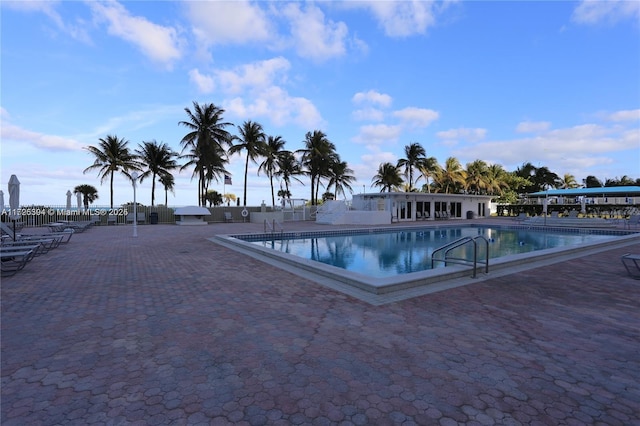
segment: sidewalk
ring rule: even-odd
[[[262,224],[229,223],[195,227],[167,225],[138,226],[138,238],[132,238],[132,226],[102,226],[74,236],[68,244],[39,257],[14,277],[1,280],[1,425],[145,425],[240,424],[253,425],[330,424],[388,425],[511,424],[577,424],[640,425],[640,282],[628,277],[619,257],[626,252],[640,253],[639,244],[387,305],[372,306],[208,241],[212,235],[262,231]],[[287,229],[327,229],[325,225],[287,223]]]

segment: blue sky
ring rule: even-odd
[[[296,3],[282,2],[159,2],[1,1],[1,187],[8,203],[7,183],[13,173],[21,180],[21,204],[65,204],[67,191],[80,184],[93,184],[99,191],[98,205],[109,204],[109,182],[101,184],[96,172],[82,173],[94,161],[83,148],[110,134],[129,140],[132,150],[143,141],[165,142],[178,151],[186,129],[178,125],[193,102],[211,102],[225,109],[225,119],[237,125],[248,119],[261,123],[267,134],[283,136],[288,150],[301,149],[306,131],[323,130],[356,175],[353,192],[372,192],[371,181],[380,163],[403,158],[404,146],[417,141],[442,164],[451,155],[464,164],[477,159],[500,164],[510,172],[527,161],[559,174],[572,173],[579,181],[592,174],[602,180],[624,176],[640,178],[640,2],[604,1],[574,2],[404,2],[364,1]],[[175,194],[169,194],[169,205],[196,205],[196,183],[189,170],[177,175]],[[248,175],[248,205],[271,200],[268,180],[252,165]],[[226,190],[242,197],[244,157],[236,154],[229,165],[234,181]],[[133,200],[131,184],[121,175],[115,175],[114,200],[118,204]],[[308,178],[292,188],[294,198],[310,198]],[[139,184],[138,201],[150,205],[151,181]],[[223,192],[222,181],[210,187]],[[155,197],[163,203],[162,190]]]

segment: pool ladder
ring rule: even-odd
[[[264,223],[264,232],[267,233],[267,232],[274,233],[276,232],[276,226],[279,227],[279,231],[282,235],[283,231],[283,228],[281,224],[274,219],[273,219],[271,223],[269,223],[265,218]]]
[[[468,237],[468,236],[454,241],[439,248],[434,251],[431,256],[431,267],[433,268],[436,261],[444,262],[446,267],[447,263],[452,263],[466,265],[473,265],[473,273],[472,278],[475,278],[478,264],[484,264],[485,268],[485,273],[489,272],[489,240],[483,236]],[[448,252],[467,244],[473,244],[473,261],[464,258],[450,257]],[[486,257],[484,262],[478,260],[478,240],[482,240],[485,244],[485,253]],[[443,253],[443,257],[439,258],[436,258],[436,254],[441,252]]]

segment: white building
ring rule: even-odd
[[[482,217],[489,217],[491,213],[491,196],[483,195],[453,194],[409,192],[383,192],[375,193],[354,194],[350,208],[345,202],[339,201],[326,202],[318,209],[315,222],[331,224],[388,224],[395,222],[448,219],[468,219]]]

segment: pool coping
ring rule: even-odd
[[[347,294],[374,305],[379,305],[483,281],[483,280],[560,262],[615,248],[638,243],[640,239],[640,232],[592,228],[579,228],[573,229],[538,226],[506,225],[490,225],[506,229],[539,230],[550,230],[566,233],[610,234],[613,238],[580,245],[572,245],[504,256],[499,258],[491,259],[488,274],[484,274],[484,268],[478,268],[477,278],[471,278],[472,271],[470,267],[456,265],[388,277],[373,277],[259,246],[235,237],[248,238],[262,236],[275,237],[273,233],[255,233],[216,235],[210,241],[247,255],[322,285]],[[391,227],[376,227],[320,231],[290,232],[276,233],[279,238],[294,237],[299,238],[317,235],[357,234],[380,233],[399,230]],[[449,228],[452,224],[431,226],[426,225],[404,228],[403,231]],[[475,227],[484,225],[462,225],[462,227]]]

